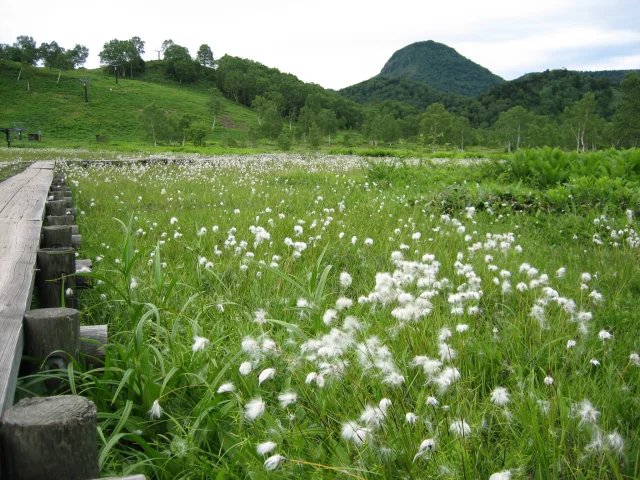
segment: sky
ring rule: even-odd
[[[146,43],[144,59],[157,59],[156,51],[167,38],[186,47],[194,57],[201,43],[209,44],[216,58],[226,54],[247,58],[295,75],[303,81],[316,83],[326,88],[339,89],[368,79],[377,74],[395,51],[413,42],[433,40],[455,48],[459,53],[508,80],[530,72],[561,68],[577,70],[640,69],[640,0],[473,0],[469,1],[449,0],[326,0],[322,1],[286,0],[189,1],[184,3],[164,0],[112,0],[105,2],[66,0],[57,1],[31,0],[27,2],[5,2],[0,19],[0,43],[13,43],[18,35],[32,36],[38,43],[55,41],[66,49],[79,43],[89,47],[88,69],[99,67],[99,54],[105,42],[115,38],[123,40],[139,35]]]

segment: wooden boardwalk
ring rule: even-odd
[[[24,314],[30,307],[36,267],[36,256],[40,241],[40,236],[48,193],[53,177],[54,162],[36,162],[22,172],[0,183],[0,414],[12,406],[15,391],[17,375],[23,348],[23,332],[22,327]]]

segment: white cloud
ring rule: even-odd
[[[640,14],[640,3],[636,0],[538,0],[534,2],[503,0],[437,2],[420,0],[370,1],[327,0],[323,2],[307,0],[246,0],[242,2],[170,2],[166,0],[113,0],[107,3],[83,2],[76,0],[60,0],[55,6],[43,0],[30,0],[30,12],[47,12],[39,15],[31,15],[28,22],[14,21],[25,16],[24,5],[14,1],[4,5],[0,22],[0,42],[12,43],[18,34],[32,35],[39,43],[53,40],[70,49],[77,42],[90,48],[89,68],[99,66],[98,54],[104,43],[114,38],[126,39],[136,35],[146,41],[146,59],[156,58],[155,50],[167,38],[188,47],[193,56],[202,42],[209,44],[217,58],[226,53],[252,59],[330,88],[339,88],[365,80],[378,73],[394,51],[416,41],[432,39],[452,46],[465,56],[508,78],[520,72],[551,68],[555,55],[571,49],[583,51],[583,58],[595,47],[635,44],[640,47],[637,31],[625,30],[622,25],[630,25]]]

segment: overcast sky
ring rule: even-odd
[[[508,80],[529,72],[558,68],[588,70],[640,68],[640,0],[471,0],[467,1],[445,0],[326,0],[322,1],[292,0],[187,1],[145,0],[111,0],[107,2],[64,0],[56,1],[30,0],[26,2],[4,2],[0,18],[0,43],[13,43],[18,35],[32,35],[38,44],[54,40],[67,49],[79,42],[91,51],[86,67],[99,67],[99,54],[104,43],[114,38],[123,39],[139,36],[146,42],[145,59],[157,58],[156,50],[166,38],[186,47],[194,57],[200,44],[209,44],[216,58],[226,54],[248,58],[296,75],[304,81],[317,83],[327,88],[339,89],[367,79],[377,74],[394,51],[416,41],[433,40],[449,45],[468,58]]]

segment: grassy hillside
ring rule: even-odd
[[[26,122],[30,132],[41,130],[43,134],[43,143],[53,146],[83,147],[96,142],[96,135],[107,136],[111,145],[144,144],[146,135],[139,119],[142,109],[155,101],[169,116],[188,114],[204,122],[211,122],[207,109],[208,96],[207,89],[201,86],[187,86],[163,80],[152,68],[146,76],[139,79],[120,78],[116,86],[114,78],[106,75],[100,70],[85,70],[63,71],[58,84],[58,72],[42,68],[26,68],[17,82],[20,64],[0,60],[0,127],[12,127],[14,121]],[[208,134],[207,141],[220,141],[227,137],[244,137],[246,126],[255,121],[255,114],[249,109],[224,99],[225,112],[214,132]],[[89,103],[85,103],[83,85],[80,78],[89,78],[88,89]]]
[[[476,96],[499,84],[504,83],[503,79],[481,66],[461,55],[454,49],[443,44],[432,41],[424,41],[409,45],[395,52],[384,66],[379,76],[406,77],[426,84],[440,91],[468,96]]]

